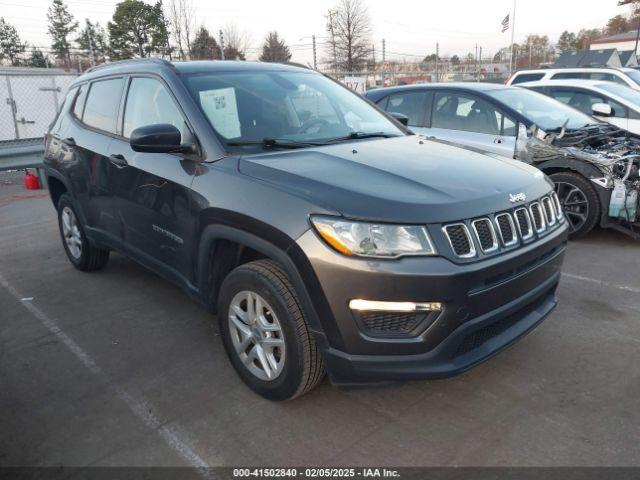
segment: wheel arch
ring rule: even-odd
[[[548,176],[554,173],[565,172],[573,172],[581,174],[583,176],[588,180],[592,178],[599,178],[603,176],[603,172],[594,165],[575,159],[553,159],[534,165]]]
[[[197,249],[196,270],[196,279],[202,300],[208,308],[215,311],[218,292],[224,278],[237,266],[259,258],[266,258],[278,262],[286,272],[297,294],[315,337],[321,347],[327,346],[327,340],[338,341],[338,329],[332,321],[333,317],[319,282],[308,260],[294,239],[272,226],[250,219],[245,219],[242,229],[224,223],[209,223],[202,228]]]

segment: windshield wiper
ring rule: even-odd
[[[355,131],[345,136],[335,138],[327,140],[326,143],[335,143],[343,141],[353,140],[357,139],[376,138],[389,138],[401,136],[394,134],[390,134],[383,132],[367,132]]]
[[[258,146],[274,148],[296,149],[322,145],[321,143],[306,142],[302,142],[291,140],[281,139],[265,138],[261,141],[235,141],[225,142],[230,146]]]

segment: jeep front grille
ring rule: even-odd
[[[515,211],[515,216],[520,236],[524,241],[528,240],[533,237],[534,233],[530,215],[526,208],[522,207]]]
[[[502,243],[505,247],[509,247],[514,245],[518,242],[518,238],[516,232],[514,223],[510,213],[501,213],[495,217],[499,232]]]
[[[469,258],[474,257],[476,253],[473,241],[467,227],[464,223],[460,223],[456,224],[448,225],[443,229],[452,249],[457,256],[461,258]]]
[[[556,192],[553,192],[551,196],[553,201],[553,203],[555,208],[556,216],[559,222],[563,222],[564,218],[560,201],[558,196]]]
[[[530,206],[530,211],[533,221],[534,227],[537,233],[543,233],[546,227],[539,202],[533,202]]]
[[[555,210],[553,206],[552,201],[550,197],[544,197],[541,201],[545,214],[546,223],[548,226],[552,226],[556,223],[556,219]]]
[[[489,255],[502,249],[509,249],[514,248],[521,243],[526,243],[554,228],[564,221],[557,196],[553,193],[531,202],[528,206],[521,206],[512,211],[502,212],[496,214],[443,226],[443,231],[455,256],[461,258],[468,259],[485,254]]]
[[[498,249],[498,243],[494,227],[488,218],[483,218],[472,221],[473,229],[478,240],[481,248],[484,253],[488,253]]]

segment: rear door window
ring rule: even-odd
[[[621,78],[616,75],[610,73],[596,72],[591,72],[587,75],[589,79],[594,80],[608,81],[618,83],[624,85],[628,84]]]
[[[87,125],[106,132],[115,134],[122,90],[124,81],[123,78],[114,78],[112,79],[95,81],[91,85],[84,110],[82,121]]]
[[[453,92],[438,92],[435,97],[431,127],[472,132],[484,134],[515,136],[515,122],[490,103],[481,98],[472,95]]]
[[[415,91],[400,92],[390,95],[384,109],[390,113],[401,113],[409,118],[408,126],[424,126],[424,121],[427,95],[426,91],[415,90]]]

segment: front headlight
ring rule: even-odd
[[[345,255],[355,256],[386,258],[395,258],[408,255],[435,255],[436,251],[425,227],[413,225],[399,225],[349,221],[340,218],[321,216],[315,216],[310,219],[314,227],[321,237],[332,247]]]

